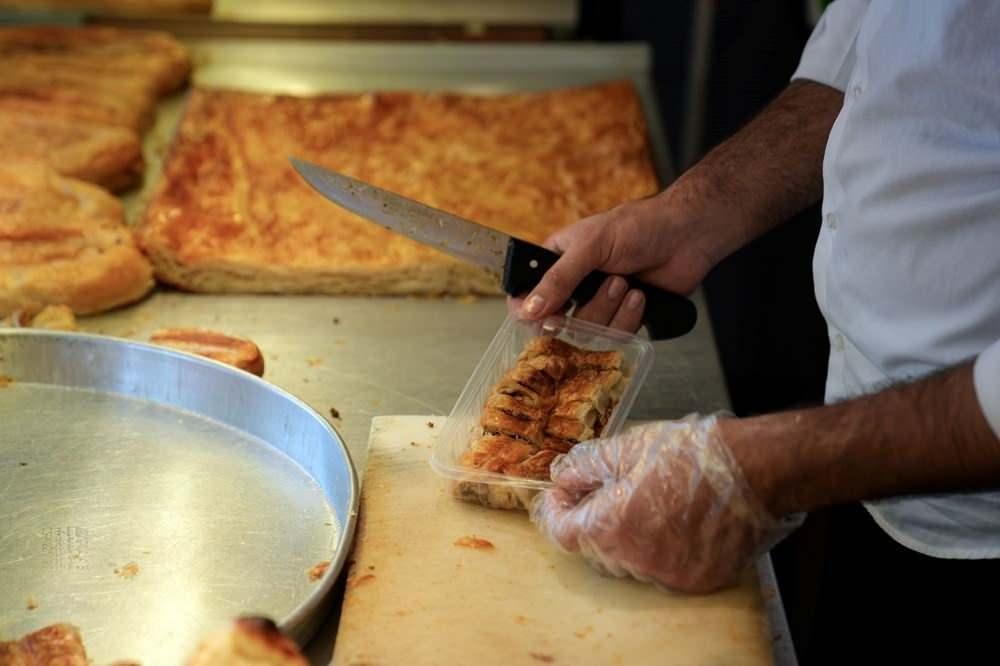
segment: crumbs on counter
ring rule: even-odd
[[[316,564],[307,570],[307,573],[309,580],[314,582],[320,580],[330,566],[330,560],[325,561],[322,561]]]
[[[26,601],[26,609],[30,611],[37,609],[39,605],[37,601],[33,596],[29,596]]]
[[[435,426],[433,422],[432,421],[428,421],[426,424],[428,428],[429,428],[433,429]]]
[[[18,465],[22,467],[24,467],[28,466],[28,463],[26,462],[19,462]]]
[[[122,567],[114,569],[114,573],[124,579],[133,579],[139,572],[139,565],[134,562],[130,562]]]
[[[339,325],[341,322],[341,321],[338,317],[334,317],[331,322],[335,325]]]
[[[470,548],[478,550],[493,550],[495,547],[493,543],[488,540],[473,536],[465,536],[458,539],[454,542],[454,546]]]
[[[420,446],[417,442],[413,441],[411,441],[410,444],[410,446],[414,447],[418,447]]]
[[[341,419],[341,416],[339,412],[336,408],[332,407],[329,407],[329,412],[332,418],[335,419]]]
[[[350,581],[347,582],[350,587],[355,587],[371,582],[377,577],[373,574],[365,574]]]
[[[541,662],[546,663],[553,663],[555,660],[554,656],[547,654],[532,652],[528,654],[534,659]]]
[[[0,389],[5,388],[9,386],[14,383],[14,379],[8,376],[4,375],[0,375]]]
[[[323,359],[319,357],[310,357],[306,359],[307,364],[311,367],[315,367],[319,366],[323,364]]]

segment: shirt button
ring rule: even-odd
[[[837,217],[834,213],[830,212],[825,215],[825,222],[829,229],[837,229],[838,220]]]

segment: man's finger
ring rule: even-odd
[[[569,248],[544,275],[541,280],[525,299],[520,314],[525,319],[537,320],[556,312],[569,300],[573,292],[587,274],[596,268],[599,263],[595,247],[588,243],[580,243]]]
[[[637,331],[641,324],[645,306],[645,298],[644,293],[638,290],[630,290],[622,300],[621,304],[607,325],[613,328],[629,332],[633,332]]]
[[[610,276],[604,282],[599,290],[590,301],[579,306],[574,313],[573,317],[606,326],[613,321],[622,306],[628,291],[628,285],[625,279],[619,276]]]
[[[607,440],[593,440],[577,444],[571,448],[569,452],[556,458],[550,466],[551,479],[556,485],[572,495],[579,496],[601,487],[613,474],[612,470],[615,463],[610,459],[616,457],[605,449]]]
[[[573,496],[560,488],[552,488],[539,494],[532,504],[530,515],[532,522],[536,524],[540,531],[554,541],[562,548],[569,552],[576,552],[579,548],[580,522],[575,518],[576,514],[574,510],[576,502]]]

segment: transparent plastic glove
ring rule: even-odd
[[[597,569],[616,576],[628,575],[678,591],[710,592],[732,584],[755,557],[768,550],[801,523],[801,516],[780,521],[771,516],[753,493],[716,427],[720,414],[703,418],[695,414],[680,420],[644,424],[611,438],[581,443],[553,462],[551,471],[556,487],[535,496],[530,516],[542,531],[568,552],[579,552]]]

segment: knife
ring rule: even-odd
[[[299,159],[291,157],[291,164],[300,175],[323,196],[347,210],[396,232],[488,270],[498,278],[504,291],[511,295],[521,295],[531,290],[560,256],[547,249],[388,191]],[[643,321],[652,339],[666,339],[680,336],[690,331],[696,322],[697,309],[689,299],[625,276],[630,288],[642,291],[645,296],[646,304]],[[586,303],[596,294],[609,274],[594,270],[581,282],[571,296],[576,303]]]

